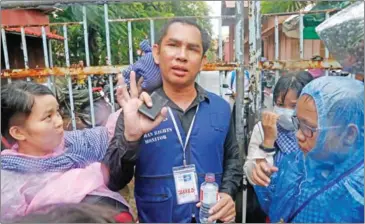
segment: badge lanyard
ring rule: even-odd
[[[189,141],[193,126],[194,126],[196,115],[199,109],[199,105],[198,105],[194,116],[191,123],[190,127],[187,134],[185,144],[183,144],[183,143],[180,131],[178,127],[173,113],[170,107],[168,109],[174,125],[175,130],[183,150],[183,162],[185,167],[186,165],[186,149],[188,142]]]

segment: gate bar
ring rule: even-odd
[[[129,60],[130,64],[133,64],[133,50],[132,35],[132,26],[131,21],[128,21],[128,37],[129,53]]]
[[[41,27],[42,37],[43,49],[44,57],[45,67],[48,68],[49,68],[49,62],[48,55],[47,42],[46,31],[44,26]],[[49,88],[49,89],[53,90],[53,85],[51,81],[50,76],[47,76],[47,84]]]
[[[72,82],[71,75],[67,74],[66,76],[68,84],[69,96],[71,111],[70,110],[71,115],[71,119],[72,125],[73,130],[76,130],[76,125],[75,112],[73,96]],[[64,50],[66,62],[66,66],[70,68],[69,46],[68,48],[68,36],[67,25],[63,25],[64,41]]]
[[[107,54],[107,64],[108,66],[112,65],[111,49],[110,36],[110,32],[108,18],[108,4],[104,4],[104,16],[106,35]],[[115,106],[114,93],[113,78],[112,74],[110,74],[108,75],[109,81],[110,98],[110,102],[112,106],[112,112],[115,112]]]
[[[150,36],[151,40],[151,46],[153,46],[155,42],[155,38],[154,25],[154,21],[152,18],[150,21],[150,34],[151,38]]]
[[[178,16],[158,17],[154,17],[136,18],[128,18],[112,19],[108,21],[111,22],[129,22],[141,21],[154,20],[158,20],[177,19],[199,19],[197,18],[204,19],[233,19],[235,18],[234,14],[233,16],[227,16],[223,15],[225,16]]]
[[[325,59],[328,60],[329,56],[329,51],[327,47],[325,45]],[[326,17],[326,21],[329,17],[329,13],[327,11],[326,15],[325,19]],[[329,75],[329,71],[327,69],[325,72],[326,77],[327,76]]]
[[[279,43],[280,45],[279,38],[279,29],[278,16],[275,16],[275,59],[276,61],[279,60]],[[275,85],[280,77],[279,76],[279,71],[276,71],[275,80]]]
[[[10,69],[9,58],[7,46],[6,35],[4,28],[1,28],[2,41],[3,47],[3,52],[4,56],[5,66],[6,69]],[[12,81],[10,77],[7,79],[8,83],[11,83]]]
[[[240,68],[236,70],[236,111],[234,111],[236,119],[236,134],[238,146],[239,146],[240,158],[243,162],[246,157],[244,148],[245,144],[245,119],[247,119],[245,116],[245,106],[244,101],[245,95],[245,91],[244,58],[244,5],[243,1],[236,1],[236,17],[235,40],[235,52],[236,62],[240,64]],[[247,190],[243,187],[242,197],[242,223],[246,223],[247,197]],[[243,186],[247,184],[246,178],[244,173],[243,178]]]
[[[52,45],[52,41],[50,38],[48,42],[49,57],[49,61],[50,67],[51,67],[55,66],[53,64],[53,56]]]
[[[2,27],[6,29],[7,28],[11,28],[32,27],[40,27],[45,26],[43,27],[54,26],[73,25],[80,25],[84,23],[82,22],[65,22],[61,23],[49,23],[33,24],[17,25],[2,25]]]
[[[54,66],[53,63],[53,57],[52,53],[53,55],[52,46],[52,41],[50,38],[48,41],[49,60],[49,64],[51,68],[52,67]],[[55,83],[55,79],[54,75],[49,76],[51,77],[51,82],[55,84],[52,87],[52,91],[55,92],[56,92],[55,85],[56,81]]]
[[[89,50],[88,37],[87,19],[87,15],[86,8],[84,5],[82,9],[83,13],[83,20],[84,38],[85,47],[86,65],[89,66],[90,66]],[[94,106],[92,88],[92,84],[91,77],[92,76],[88,75],[88,86],[90,105],[91,119],[92,123],[92,127],[95,127],[95,121]]]
[[[258,81],[257,85],[258,89],[257,100],[257,107],[256,112],[257,116],[257,122],[260,118],[259,119],[260,114],[259,111],[261,111],[262,105],[262,95],[263,91],[262,86],[262,71],[258,71],[258,63],[261,61],[262,52],[261,29],[261,5],[261,1],[255,1],[256,7],[256,38],[255,36],[256,40],[255,39],[256,44],[256,48],[255,50],[257,55],[255,58],[255,68],[256,72],[258,72],[257,77],[257,81]]]
[[[21,38],[23,51],[23,55],[24,59],[25,69],[29,69],[28,62],[27,43],[26,45],[25,31],[24,27],[21,27]],[[32,80],[28,77],[27,76],[27,81],[31,81]]]
[[[304,27],[303,20],[303,15],[301,12],[299,15],[300,20],[299,25],[299,31],[300,35],[299,33],[300,41],[300,50],[299,48],[300,55],[300,59],[303,59],[304,57],[304,47],[303,32]]]
[[[79,74],[91,75],[95,75],[116,74],[128,67],[127,65],[116,65],[112,66],[93,66],[78,68],[55,67],[51,68],[42,68],[20,69],[11,69],[7,70],[5,69],[1,71],[1,78],[8,78],[10,77],[16,79],[20,78],[24,78],[28,76],[35,77],[39,77],[51,75],[58,76],[63,76],[68,74],[72,76],[75,76]],[[320,68],[321,69],[342,69],[341,65],[337,61],[333,59],[319,61],[309,60],[274,61],[258,62],[258,69],[265,70],[281,70],[285,69],[290,70],[299,70]],[[240,66],[235,63],[209,63],[204,65],[202,71],[231,71]]]

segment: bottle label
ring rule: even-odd
[[[200,200],[202,203],[209,204],[216,204],[218,200],[218,192],[205,191],[202,189],[201,188],[200,195]]]

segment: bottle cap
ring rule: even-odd
[[[208,182],[215,182],[215,174],[213,173],[207,173],[205,177],[205,181]]]

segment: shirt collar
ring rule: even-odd
[[[197,95],[196,99],[200,102],[207,101],[205,102],[210,103],[210,99],[207,91],[199,85],[200,84],[195,83],[195,87],[197,91]],[[165,98],[169,99],[168,98],[168,97],[165,92],[164,93],[163,87],[161,87],[157,89],[156,92]]]

